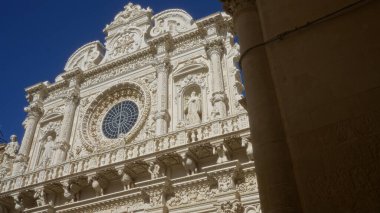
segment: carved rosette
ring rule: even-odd
[[[141,130],[147,118],[150,111],[151,99],[148,89],[134,82],[125,82],[114,86],[106,90],[96,97],[87,109],[83,118],[81,129],[81,137],[85,148],[90,151],[101,150],[122,145],[125,143],[129,143],[131,138],[135,137],[137,133]],[[102,129],[102,122],[107,112],[114,106],[114,105],[127,100],[133,101],[138,106],[139,112],[137,122],[129,132],[115,139],[110,139],[104,136]]]

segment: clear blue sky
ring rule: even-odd
[[[0,47],[0,129],[8,141],[10,134],[16,134],[21,142],[24,131],[22,123],[26,115],[23,109],[27,104],[24,89],[39,82],[48,81],[53,82],[55,77],[62,72],[67,59],[76,49],[91,41],[98,40],[104,42],[104,35],[102,31],[106,24],[110,23],[114,17],[130,1],[116,0],[3,0],[0,4],[0,38],[2,43]],[[164,9],[178,8],[183,9],[192,15],[195,20],[221,10],[221,3],[217,0],[136,0],[132,3],[137,3],[144,7],[150,6],[156,14]]]

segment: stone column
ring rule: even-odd
[[[165,58],[155,64],[155,66],[157,73],[157,111],[154,118],[155,118],[156,122],[156,135],[161,135],[167,133],[168,129],[169,116],[168,109],[168,76],[171,68],[170,64],[169,59]]]
[[[250,126],[253,138],[255,142],[254,146],[256,170],[258,178],[259,191],[263,212],[289,212],[293,213],[302,212],[292,165],[289,149],[287,143],[284,127],[275,89],[273,85],[273,81],[270,70],[265,47],[261,47],[247,53],[244,53],[247,49],[263,42],[263,33],[261,28],[260,17],[257,11],[256,5],[254,0],[222,0],[226,12],[233,16],[233,24],[241,45],[241,64],[244,76],[247,82],[245,85],[246,89],[247,109],[249,113]]]
[[[218,118],[223,117],[227,115],[227,110],[225,101],[226,97],[224,90],[224,86],[222,69],[221,60],[223,53],[223,45],[221,40],[217,39],[207,44],[206,48],[207,54],[210,59],[211,63],[212,89],[212,98],[211,100],[214,107],[212,113],[212,118]]]
[[[26,89],[27,94],[27,98],[30,103],[30,105],[23,110],[28,113],[26,119],[24,123],[25,131],[20,148],[14,162],[12,171],[12,175],[19,175],[23,173],[26,169],[29,158],[29,156],[37,126],[40,119],[44,112],[43,107],[42,100],[44,99],[45,93],[46,85],[42,83],[38,84]]]
[[[78,70],[68,73],[62,77],[69,81],[69,91],[66,100],[63,119],[58,140],[56,139],[57,147],[54,158],[53,163],[56,164],[60,163],[66,160],[67,152],[70,146],[70,139],[72,131],[74,118],[75,114],[79,101],[79,93],[80,75],[81,71],[77,69]]]
[[[34,103],[33,103],[29,106],[25,108],[25,112],[27,112],[27,119],[25,123],[25,131],[24,135],[19,152],[19,154],[20,154],[26,157],[28,156],[32,145],[33,138],[35,134],[36,129],[38,122],[41,117],[43,113],[43,110],[41,104],[37,102],[36,102]]]

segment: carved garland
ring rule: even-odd
[[[81,128],[81,137],[85,148],[90,151],[102,150],[119,146],[129,142],[142,128],[149,114],[151,103],[151,98],[149,92],[145,87],[134,82],[125,82],[114,86],[106,90],[96,97],[94,101],[90,105],[86,111]],[[101,127],[102,122],[104,117],[110,108],[111,108],[116,104],[126,100],[130,100],[136,103],[139,107],[139,111],[138,121],[130,131],[122,137],[115,139],[106,138],[103,134]]]

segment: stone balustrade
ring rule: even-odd
[[[226,134],[244,133],[249,131],[248,116],[246,113],[231,116],[221,119],[217,119],[197,125],[184,127],[164,135],[150,139],[134,142],[127,145],[102,152],[91,154],[87,156],[70,160],[60,164],[45,168],[27,172],[22,175],[6,177],[0,182],[1,195],[16,189],[24,187],[30,188],[46,184],[50,181],[63,181],[73,176],[86,176],[87,173],[91,173],[95,169],[119,166],[138,159],[142,156],[154,158],[157,155],[173,152],[174,150],[185,147],[189,145],[197,145],[226,137]]]

